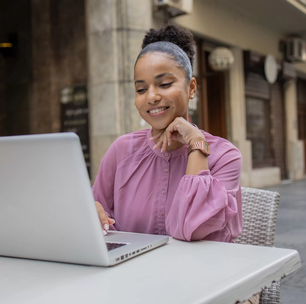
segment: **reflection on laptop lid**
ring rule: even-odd
[[[164,236],[119,232],[111,232],[104,238],[96,210],[85,163],[79,139],[75,133],[55,133],[51,134],[0,137],[0,255],[7,256],[81,264],[104,266],[114,265],[149,250],[164,244],[168,241],[168,237]],[[112,243],[120,243],[125,245],[107,251],[106,241]]]

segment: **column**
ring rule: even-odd
[[[135,60],[141,49],[141,45],[144,34],[151,26],[152,20],[151,0],[145,0],[140,1],[134,0],[106,0],[102,1],[96,0],[86,0],[87,45],[88,67],[88,82],[90,117],[90,134],[91,148],[92,178],[95,178],[101,159],[113,141],[119,136],[126,133],[135,131],[142,128],[140,117],[134,105],[134,94],[133,76]]]
[[[251,142],[248,140],[246,140],[246,122],[245,99],[244,76],[243,53],[242,49],[236,48],[231,48],[234,55],[235,61],[231,68],[229,72],[230,107],[231,127],[231,140],[234,145],[241,151],[243,158],[242,170],[241,175],[241,184],[244,186],[251,186],[252,161],[251,146]]]
[[[287,165],[288,175],[290,179],[296,180],[304,178],[304,150],[303,141],[298,140],[297,109],[297,103],[296,80],[289,80],[285,83],[284,90],[285,109],[286,117],[286,139]]]

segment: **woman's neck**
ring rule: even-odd
[[[167,146],[167,151],[170,151],[175,150],[183,146],[185,144],[181,144],[183,143],[177,141],[173,141],[171,145],[172,146]]]

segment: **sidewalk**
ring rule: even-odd
[[[276,191],[280,193],[280,202],[276,226],[275,247],[296,249],[299,253],[302,262],[302,266],[299,270],[285,278],[281,282],[281,304],[306,303],[306,180],[301,180],[287,184],[283,184],[272,187],[266,188],[268,190]]]

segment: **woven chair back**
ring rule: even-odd
[[[271,191],[251,188],[242,187],[242,206],[243,228],[242,233],[235,240],[236,243],[266,246],[274,246],[274,240],[277,214],[280,198],[279,193]]]

